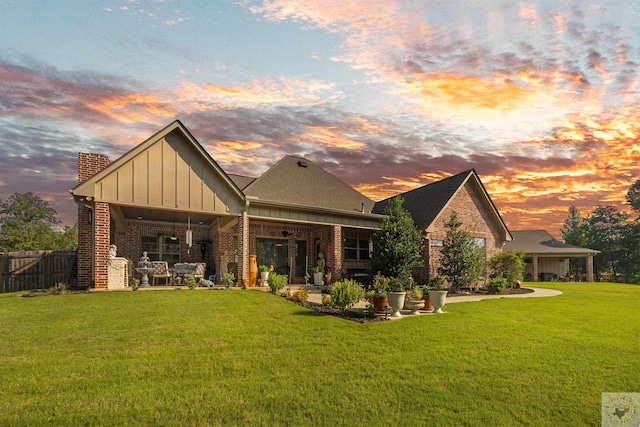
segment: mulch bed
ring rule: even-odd
[[[46,290],[39,289],[37,290],[32,290],[27,293],[22,294],[19,296],[24,297],[30,297],[49,296],[53,296],[65,294],[78,294],[89,293],[89,291],[85,290],[67,290],[62,293],[58,294],[52,293]]]
[[[343,311],[337,308],[331,307],[316,303],[307,301],[297,301],[290,299],[289,300],[301,306],[315,311],[321,313],[347,320],[354,321],[360,323],[365,323],[385,321],[390,320],[384,316],[377,316],[371,317],[367,316],[366,310],[358,311],[351,310]]]

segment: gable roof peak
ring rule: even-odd
[[[374,202],[338,178],[305,157],[290,155],[285,155],[263,174],[244,189],[246,195],[265,201],[294,205],[325,208],[352,212],[359,211],[371,212]]]

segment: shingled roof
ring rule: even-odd
[[[243,190],[257,178],[254,177],[250,177],[241,175],[231,174],[227,174],[230,179],[235,183],[237,187]]]
[[[266,201],[294,205],[354,212],[371,212],[374,205],[373,201],[342,181],[305,158],[293,156],[285,156],[261,176],[242,189],[246,196],[257,198],[262,201]]]
[[[544,230],[525,230],[521,231],[512,231],[513,241],[505,243],[503,247],[503,252],[514,251],[522,251],[528,254],[571,257],[572,256],[587,256],[585,255],[600,253],[600,251],[575,246],[564,243],[553,238],[551,234]]]

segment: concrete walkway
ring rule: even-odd
[[[556,296],[562,294],[562,291],[540,288],[527,287],[525,288],[533,290],[533,292],[523,294],[503,295],[477,295],[455,296],[447,296],[446,303],[447,304],[478,301],[489,299],[510,298],[525,298],[548,297]],[[311,285],[305,287],[309,295],[308,301],[316,303],[322,303],[322,290],[328,289],[328,287],[316,287]],[[352,308],[357,310],[366,308],[370,302],[365,301],[361,301]],[[292,284],[291,289],[292,293],[301,286],[293,285]],[[407,310],[402,310],[400,313],[404,315],[410,312]],[[420,314],[434,314],[432,313],[422,311]]]

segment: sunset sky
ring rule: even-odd
[[[77,210],[67,190],[77,185],[77,153],[86,152],[106,154],[113,160],[178,118],[228,173],[258,176],[285,154],[305,156],[376,201],[475,167],[510,230],[545,229],[557,237],[572,204],[588,215],[597,205],[612,204],[626,211],[625,194],[640,172],[640,1],[551,1],[433,0],[396,2],[388,0],[159,1],[58,1],[0,0],[0,199],[30,191],[50,202],[65,225],[75,224]]]

